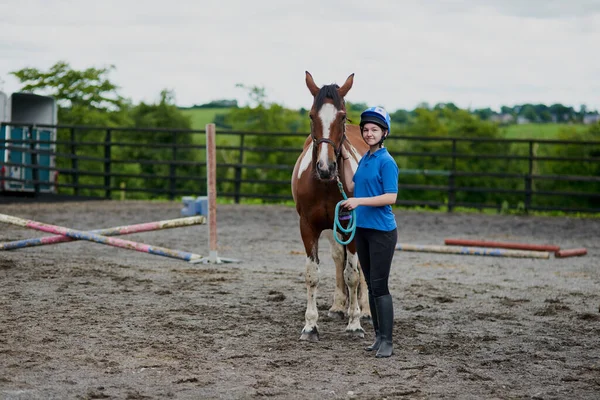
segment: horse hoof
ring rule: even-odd
[[[365,331],[362,329],[355,329],[351,330],[346,330],[346,333],[350,336],[358,338],[362,338],[361,339],[365,337]]]
[[[300,337],[300,340],[305,341],[314,342],[318,342],[319,340],[319,335],[317,330],[315,328],[315,330],[308,332],[303,331]]]
[[[328,313],[328,317],[332,319],[338,320],[342,320],[346,317],[345,316],[344,312],[340,311],[331,311],[331,309]]]

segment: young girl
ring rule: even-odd
[[[358,256],[369,291],[369,301],[375,334],[375,342],[366,348],[367,351],[377,351],[376,357],[390,357],[393,352],[392,336],[394,315],[392,298],[388,288],[388,280],[397,239],[397,226],[391,206],[396,202],[398,187],[398,166],[383,144],[390,131],[391,123],[389,114],[382,107],[370,107],[361,114],[360,126],[363,139],[371,148],[361,159],[355,175],[351,177],[352,171],[350,167],[344,169],[346,182],[350,183],[348,190],[355,194],[340,205],[349,210],[356,210],[356,227],[355,240]],[[341,154],[346,159],[348,155]]]

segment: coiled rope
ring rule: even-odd
[[[355,209],[351,210],[347,229],[343,227],[340,221],[339,215],[340,213],[341,203],[348,198],[344,190],[341,182],[338,177],[337,183],[340,191],[344,199],[337,203],[335,208],[333,232],[335,240],[340,244],[345,246],[350,243],[353,239],[355,235],[356,227],[356,214]],[[344,241],[338,237],[338,229],[345,234],[350,234],[348,240]]]

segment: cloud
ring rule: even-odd
[[[7,73],[28,66],[46,69],[59,60],[66,60],[76,69],[114,64],[117,69],[110,77],[122,87],[121,94],[136,101],[156,101],[161,89],[174,89],[179,105],[192,105],[223,98],[246,99],[244,91],[235,87],[236,82],[265,87],[270,100],[295,108],[309,106],[311,98],[304,84],[304,71],[309,69],[318,84],[342,83],[350,73],[355,73],[355,85],[347,97],[349,101],[383,105],[390,109],[411,108],[423,101],[432,104],[451,101],[462,107],[494,107],[526,102],[544,103],[559,102],[575,106],[586,104],[591,108],[600,108],[597,79],[600,66],[593,50],[600,41],[600,6],[593,1],[535,1],[468,0],[460,2],[380,0],[374,4],[356,0],[302,1],[185,0],[170,2],[151,0],[141,3],[130,0],[104,1],[15,0],[0,4],[0,20],[7,34],[0,36],[0,76],[5,82],[4,91],[16,91],[19,85]]]
[[[465,0],[458,2],[447,2],[436,0],[424,0],[423,3],[432,10],[443,13],[447,12],[452,13],[458,13],[471,12],[475,10],[492,10],[502,15],[516,17],[544,19],[562,19],[572,17],[585,17],[594,14],[600,14],[600,3],[595,0],[574,0],[570,1],[556,0],[529,0],[525,1],[519,0]]]

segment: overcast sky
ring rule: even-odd
[[[348,101],[384,106],[391,111],[401,108],[411,109],[421,102],[453,102],[461,107],[482,108],[526,103],[563,104],[579,108],[582,103],[590,109],[600,109],[600,0],[475,0],[453,1],[417,0],[144,0],[0,0],[0,90],[9,93],[19,91],[19,84],[8,72],[30,67],[46,70],[58,60],[65,60],[75,69],[113,65],[117,68],[108,77],[120,87],[120,94],[135,101],[155,102],[162,89],[174,90],[178,106],[187,106],[217,99],[238,99],[241,105],[247,103],[247,93],[235,83],[266,88],[268,100],[291,108],[310,107],[312,99],[304,82],[304,70],[311,72],[317,84],[343,83],[349,74],[355,73],[354,87],[346,97]]]

